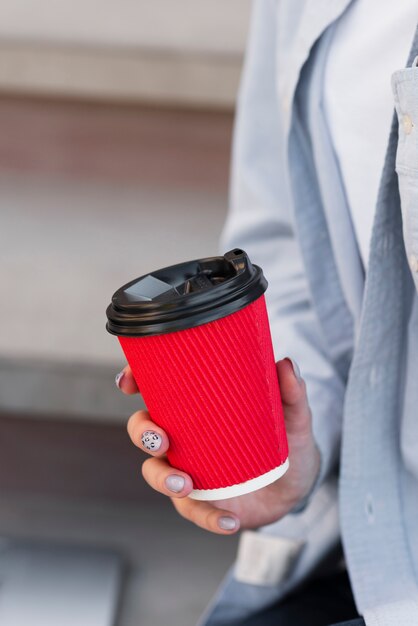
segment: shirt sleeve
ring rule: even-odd
[[[313,308],[298,242],[295,236],[292,213],[292,200],[288,180],[287,148],[282,126],[280,101],[277,95],[276,59],[277,3],[273,0],[257,0],[254,4],[248,45],[238,99],[232,153],[230,208],[221,242],[224,251],[236,247],[243,248],[254,262],[262,267],[269,284],[266,296],[276,360],[288,355],[296,360],[306,383],[313,416],[314,432],[321,455],[320,483],[336,464],[338,460],[345,385],[330,360],[320,326]]]

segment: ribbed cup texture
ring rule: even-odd
[[[279,466],[287,459],[288,450],[275,363],[264,295],[242,310],[220,319],[194,328],[157,336],[143,337],[120,337],[119,339],[152,419],[167,432],[170,442],[168,457],[171,464],[191,475],[195,489],[212,489],[236,485],[261,475]]]

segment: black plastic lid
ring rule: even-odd
[[[112,334],[120,336],[145,336],[163,334],[193,327],[218,319],[241,309],[262,295],[267,287],[267,282],[260,267],[252,265],[245,251],[235,249],[220,257],[213,257],[186,262],[156,271],[131,281],[116,291],[107,310],[107,330]]]

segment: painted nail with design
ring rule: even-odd
[[[159,450],[162,444],[162,439],[161,435],[154,431],[145,431],[141,437],[142,444],[146,449],[154,452]]]

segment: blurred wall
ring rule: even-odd
[[[140,466],[146,455],[131,444],[126,433],[127,416],[141,406],[141,398],[123,396],[114,385],[114,375],[125,364],[116,339],[105,332],[105,310],[113,292],[126,281],[161,266],[195,257],[215,254],[228,203],[228,178],[234,102],[237,92],[249,12],[249,0],[99,0],[72,1],[8,0],[0,3],[0,388],[0,536],[31,541],[75,543],[109,548],[122,555],[126,566],[119,626],[143,624],[182,626],[195,623],[233,556],[237,538],[212,536],[178,518],[169,501],[149,488],[140,477]],[[25,572],[27,562],[33,567],[31,554],[14,568],[2,559],[1,593],[8,589],[7,570]],[[17,596],[30,612],[33,598],[21,584]]]
[[[114,290],[128,280],[156,268],[185,259],[217,253],[219,234],[225,217],[233,112],[249,15],[249,1],[168,0],[104,2],[89,0],[79,6],[60,0],[46,7],[37,0],[17,0],[0,6],[0,210],[2,214],[0,284],[9,304],[0,310],[0,366],[0,410],[28,414],[121,421],[139,402],[119,397],[113,386],[113,376],[124,363],[116,340],[104,331],[105,309]]]
[[[231,107],[235,96],[247,28],[250,4],[249,0],[210,1],[200,0],[137,0],[106,1],[88,0],[79,5],[59,0],[49,4],[47,10],[41,0],[19,0],[3,3],[0,9],[0,87],[21,92],[52,93],[109,99],[177,103],[188,103],[201,106]]]

